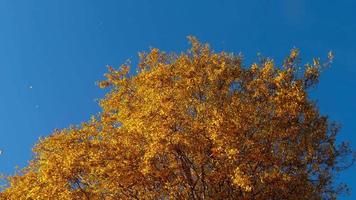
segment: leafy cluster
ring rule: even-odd
[[[337,126],[320,114],[314,102],[308,96],[308,88],[316,84],[323,66],[316,58],[312,64],[301,65],[297,49],[293,49],[281,66],[276,66],[273,60],[264,58],[248,67],[243,65],[241,57],[223,52],[215,53],[206,44],[202,44],[190,36],[192,48],[183,54],[168,54],[152,48],[149,53],[141,53],[136,75],[130,75],[129,65],[123,65],[119,69],[109,68],[105,81],[100,82],[100,87],[111,89],[100,102],[102,112],[79,126],[57,131],[38,142],[34,149],[34,158],[27,167],[13,176],[8,177],[8,185],[0,194],[0,199],[214,199],[335,199],[340,190],[333,181],[336,172],[346,165],[342,160],[352,154],[346,143],[336,144]]]

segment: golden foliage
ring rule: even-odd
[[[334,171],[339,167],[339,159],[350,154],[348,146],[343,142],[339,148],[334,141],[338,130],[325,116],[321,116],[314,102],[308,98],[307,89],[317,83],[321,67],[318,59],[314,59],[313,64],[300,67],[299,50],[293,49],[281,67],[276,66],[274,61],[264,58],[248,67],[243,66],[241,57],[226,53],[214,53],[208,45],[199,43],[194,37],[189,37],[192,47],[188,52],[178,55],[165,53],[153,48],[149,53],[141,53],[137,74],[131,76],[128,65],[124,65],[119,69],[109,68],[105,81],[100,82],[99,87],[111,89],[100,102],[102,112],[80,126],[62,130],[57,130],[50,136],[38,142],[34,149],[35,157],[28,166],[17,174],[8,178],[8,187],[1,192],[1,199],[182,199],[331,199],[336,197],[338,191],[333,184]]]

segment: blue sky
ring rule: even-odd
[[[354,114],[356,110],[356,11],[356,2],[341,0],[336,1],[282,0],[230,1],[226,0],[178,1],[137,1],[129,0],[123,1],[107,0],[103,1],[75,0],[0,0],[0,89],[1,93],[0,104],[0,149],[4,150],[0,158],[0,172],[13,174],[15,165],[23,167],[31,157],[31,149],[40,136],[49,135],[54,128],[62,128],[88,120],[90,115],[100,111],[96,100],[105,94],[94,83],[102,79],[108,65],[118,66],[130,58],[135,64],[137,60],[137,52],[147,50],[151,47],[157,47],[165,51],[182,51],[189,47],[186,39],[186,35],[196,35],[201,41],[209,42],[216,51],[242,52],[246,59],[246,64],[256,60],[256,53],[260,52],[264,55],[274,58],[280,64],[291,48],[296,47],[300,49],[304,61],[309,61],[314,56],[323,58],[330,49],[336,54],[333,66],[323,74],[320,85],[311,91],[313,98],[318,99],[318,105],[322,113],[343,124],[339,140],[348,140],[356,146],[356,126]],[[356,190],[355,166],[340,175],[339,179],[347,183]],[[347,198],[356,199],[356,191]]]

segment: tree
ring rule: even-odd
[[[293,49],[280,67],[276,66],[273,60],[261,56],[258,62],[248,67],[243,65],[241,56],[225,53],[214,53],[207,44],[200,43],[194,37],[190,37],[191,49],[181,54],[167,54],[154,48],[148,53],[141,53],[137,73],[131,76],[127,63],[118,69],[110,67],[105,81],[100,82],[99,87],[111,89],[100,102],[102,112],[81,125],[62,130],[57,130],[51,135],[39,141],[34,148],[34,158],[25,169],[8,178],[8,185],[1,193],[2,199],[332,199],[336,198],[340,191],[333,181],[337,172],[349,164],[344,162],[353,155],[346,141],[337,145],[336,138],[339,127],[320,114],[315,102],[308,97],[308,89],[317,83],[321,70],[330,63],[332,56],[330,52],[328,62],[321,64],[318,59],[314,59],[312,64],[301,65],[298,49]]]

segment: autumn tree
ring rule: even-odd
[[[100,87],[110,90],[100,102],[102,112],[91,118],[88,122],[62,130],[57,130],[49,136],[39,141],[34,148],[34,157],[27,167],[7,178],[8,184],[1,193],[1,199],[185,199],[335,199],[343,187],[339,187],[334,183],[334,178],[338,171],[349,165],[353,155],[346,142],[335,142],[339,126],[329,121],[327,117],[320,114],[315,102],[308,95],[308,89],[318,83],[320,72],[332,60],[332,53],[324,64],[315,58],[311,64],[301,64],[298,49],[293,49],[281,65],[277,65],[272,59],[260,57],[258,62],[246,67],[241,56],[223,52],[215,53],[207,46],[190,37],[191,49],[181,54],[169,54],[154,48],[148,53],[141,53],[136,74],[129,73],[129,65],[123,65],[118,69],[110,67],[105,80],[99,83]]]

